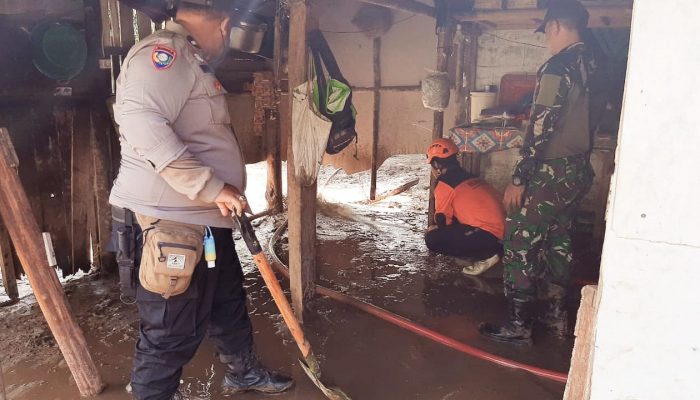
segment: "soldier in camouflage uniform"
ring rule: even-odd
[[[589,160],[592,143],[591,101],[588,81],[596,72],[595,61],[578,33],[587,27],[588,11],[577,1],[566,0],[552,4],[539,31],[545,32],[545,41],[553,56],[539,70],[533,105],[523,147],[513,175],[513,182],[506,190],[504,201],[510,212],[506,220],[504,243],[504,287],[509,306],[509,321],[502,325],[482,323],[479,328],[482,335],[493,340],[517,344],[531,344],[532,308],[540,288],[549,298],[549,309],[543,321],[561,337],[565,337],[567,332],[565,299],[572,260],[570,230],[573,216],[580,201],[590,188],[594,176]]]

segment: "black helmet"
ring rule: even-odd
[[[177,9],[180,4],[185,4],[201,8],[210,8],[216,10],[227,12],[233,12],[240,3],[245,3],[245,1],[237,0],[119,0],[124,4],[145,14],[155,22],[159,23],[171,18],[175,17]]]
[[[205,9],[211,9],[224,12],[232,12],[239,7],[241,3],[245,3],[245,1],[239,0],[179,0],[178,3]]]
[[[125,5],[144,13],[152,20],[157,23],[160,23],[174,17],[176,12],[176,0],[119,0]]]

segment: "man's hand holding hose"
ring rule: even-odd
[[[237,188],[229,184],[225,184],[222,190],[216,198],[215,202],[219,208],[223,216],[228,216],[232,211],[238,216],[244,215],[243,214],[248,207],[247,198],[241,194]]]

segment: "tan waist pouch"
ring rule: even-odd
[[[139,273],[139,280],[142,287],[148,291],[162,295],[166,299],[184,293],[190,284],[193,273],[203,254],[203,243],[204,227],[200,226],[159,219],[137,214],[137,220],[143,231],[143,250]]]

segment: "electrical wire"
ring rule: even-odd
[[[542,49],[546,48],[546,46],[542,46],[529,43],[522,42],[505,38],[494,34],[489,32],[484,32],[482,33],[493,37],[507,42],[529,46],[537,48],[542,48]]]
[[[375,30],[373,29],[367,29],[369,30],[351,31],[336,31],[322,30],[320,31],[324,33],[341,34],[353,34],[369,32]],[[411,19],[417,16],[417,14],[413,14],[409,16],[395,22],[388,26],[387,29],[406,21]]]

